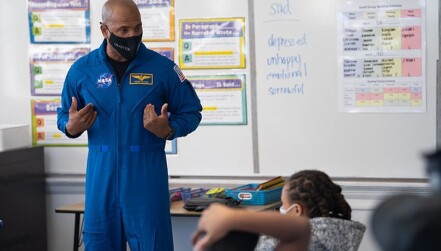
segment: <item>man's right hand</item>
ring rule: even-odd
[[[77,101],[75,97],[72,97],[72,102],[71,106],[69,110],[69,119],[66,125],[66,129],[67,133],[73,136],[81,133],[90,128],[95,120],[97,113],[94,109],[93,105],[90,103],[83,108],[77,111]]]

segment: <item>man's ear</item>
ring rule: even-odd
[[[101,21],[100,24],[100,29],[104,38],[108,38],[108,33],[107,35],[108,31],[108,29]]]

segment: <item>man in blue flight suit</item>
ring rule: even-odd
[[[127,241],[131,250],[167,251],[173,249],[173,242],[169,207],[168,176],[165,150],[165,141],[184,136],[195,130],[200,123],[202,107],[193,87],[174,63],[166,58],[146,48],[142,43],[142,24],[139,9],[132,0],[109,0],[103,6],[101,30],[105,39],[100,47],[75,62],[67,74],[62,93],[62,107],[58,109],[57,127],[69,137],[75,138],[87,130],[88,138],[88,154],[86,176],[86,192],[83,236],[86,251],[103,250],[101,251],[126,250]]]

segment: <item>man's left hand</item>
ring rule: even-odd
[[[164,138],[168,136],[172,130],[168,123],[168,116],[167,112],[168,104],[166,103],[162,106],[161,110],[161,114],[159,116],[156,114],[154,105],[150,104],[147,104],[144,110],[143,119],[143,124],[144,128],[161,138]]]

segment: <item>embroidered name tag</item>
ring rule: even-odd
[[[131,73],[130,75],[130,79],[129,83],[131,84],[138,85],[153,85],[153,74],[139,73]]]

